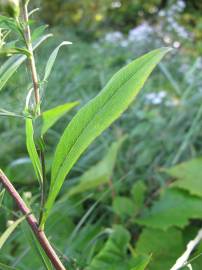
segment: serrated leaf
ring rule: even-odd
[[[145,209],[145,210],[141,217],[135,220],[136,223],[147,226],[148,227],[166,230],[172,226],[176,226],[180,228],[184,228],[188,224],[190,219],[198,219],[202,218],[202,202],[200,198],[193,196],[189,195],[189,193],[174,188],[172,189],[168,189],[162,193],[160,199],[154,203],[151,209]]]
[[[202,175],[201,171],[202,163],[202,158],[198,158],[185,162],[167,169],[163,169],[167,174],[177,179],[172,185],[173,187],[177,187],[189,191],[191,194],[196,195],[202,197]]]
[[[31,159],[34,170],[36,175],[39,182],[40,183],[41,183],[43,178],[42,175],[42,169],[41,164],[37,151],[34,140],[34,131],[33,126],[32,119],[26,119],[26,142],[27,150],[29,154],[30,159]]]
[[[0,92],[2,89],[10,78],[16,71],[19,67],[27,58],[24,54],[23,56],[13,56],[8,59],[0,68]],[[42,37],[34,44],[33,48],[34,50],[49,37],[51,36],[50,34]]]
[[[144,229],[139,238],[136,247],[136,252],[143,254],[152,255],[151,261],[147,269],[150,270],[155,270],[170,269],[175,262],[178,257],[182,254],[185,248],[182,233],[180,230],[173,228],[164,231],[156,229],[148,228]]]
[[[6,242],[9,237],[16,228],[25,218],[24,216],[18,219],[19,220],[14,221],[12,225],[9,226],[6,230],[0,237],[0,250]]]
[[[85,270],[101,270],[106,269],[115,270],[129,270],[128,258],[126,253],[128,244],[130,239],[130,236],[127,230],[120,226],[116,226],[113,230],[113,231],[102,250],[95,256],[90,264]]]
[[[48,78],[51,72],[56,59],[58,53],[60,48],[63,46],[72,44],[72,43],[68,41],[65,41],[63,42],[53,51],[48,60],[46,65],[44,79],[42,80],[47,81]]]
[[[40,119],[42,119],[42,123],[41,134],[44,135],[47,131],[50,128],[66,113],[79,104],[79,102],[71,102],[61,105],[58,106],[52,109],[46,111],[41,114]]]
[[[65,130],[60,140],[56,150],[52,166],[51,183],[52,188],[50,191],[45,207],[45,213],[42,220],[43,225],[61,188],[66,176],[81,155],[93,141],[97,137],[113,122],[125,111],[137,95],[152,71],[162,58],[171,49],[165,48],[160,48],[162,49],[155,50],[137,59],[117,72],[98,96],[92,100],[80,110],[72,120]]]
[[[116,160],[119,149],[124,139],[124,137],[112,144],[103,160],[102,160],[85,172],[81,177],[77,186],[72,187],[68,193],[68,196],[70,196],[88,191],[108,182],[109,182],[110,179],[112,175]]]

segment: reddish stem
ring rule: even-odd
[[[25,203],[19,194],[10,181],[6,176],[0,168],[0,182],[2,183],[4,187],[12,197],[16,203],[19,209],[26,217],[26,219],[39,242],[49,258],[56,270],[64,270],[66,269],[63,265],[58,256],[52,247],[47,238],[44,232],[44,231],[39,229],[37,220]]]

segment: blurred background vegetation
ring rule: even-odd
[[[94,143],[74,168],[63,189],[63,197],[67,193],[70,187],[76,183],[81,175],[104,156],[112,142],[116,141],[124,134],[128,135],[117,158],[115,170],[112,179],[116,196],[130,197],[130,190],[136,182],[141,180],[147,187],[148,205],[152,204],[150,198],[156,198],[158,192],[169,184],[171,177],[161,172],[163,167],[170,167],[178,163],[202,155],[202,135],[201,131],[202,111],[202,2],[197,0],[96,0],[38,0],[32,2],[33,8],[42,7],[35,17],[37,26],[43,23],[50,25],[49,29],[54,35],[46,46],[42,46],[36,53],[37,65],[40,74],[43,70],[49,55],[53,48],[64,40],[72,41],[73,45],[61,50],[52,76],[43,95],[42,106],[44,110],[69,101],[80,100],[80,107],[100,91],[115,71],[140,55],[152,49],[163,46],[170,46],[175,49],[157,68],[136,101],[120,119]],[[65,204],[61,204],[60,219],[55,221],[54,226],[50,224],[48,232],[51,234],[54,230],[53,238],[58,248],[67,256],[73,256],[76,260],[70,263],[74,269],[82,269],[86,249],[89,243],[101,233],[105,227],[110,227],[117,222],[112,213],[119,216],[118,223],[123,223],[132,233],[133,244],[141,228],[134,227],[135,220],[124,218],[131,213],[118,212],[119,206],[114,205],[110,192],[105,194],[107,189],[99,186],[86,192],[78,194],[76,198],[68,199]],[[32,201],[37,207],[37,186],[28,157],[25,146],[24,119],[0,118],[0,131],[1,151],[0,160],[1,166],[13,180],[18,188],[25,192],[31,192]],[[19,112],[23,110],[27,90],[26,86],[29,80],[29,74],[25,66],[19,69],[1,94],[0,107],[12,111]],[[28,254],[32,252],[28,247],[24,248],[18,235],[14,235],[5,249],[5,256],[1,254],[2,259],[15,266],[15,258],[17,253],[20,269],[26,269],[29,263]],[[54,147],[58,141],[60,135],[66,125],[67,119],[58,122],[48,134],[46,140],[47,144],[46,155],[47,160],[51,161]],[[5,231],[6,221],[13,218],[11,213],[1,211],[0,218],[0,230]],[[187,240],[200,225],[201,220],[186,227],[188,234]],[[93,247],[89,256],[88,262],[105,241],[102,237]],[[150,269],[168,269],[159,264],[154,262]],[[176,258],[167,258],[165,254],[164,259],[170,267]],[[36,260],[29,269],[39,269],[40,262]],[[202,262],[195,264],[194,270],[201,269]],[[7,197],[7,207],[11,207],[12,201]],[[157,251],[159,261],[162,255],[158,246]],[[76,225],[83,217],[85,221],[80,226]],[[67,116],[68,121],[74,115],[75,111]],[[72,241],[78,232],[77,241]],[[87,217],[85,213],[92,210]],[[57,208],[53,215],[57,216]]]

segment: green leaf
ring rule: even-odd
[[[108,182],[112,176],[117,157],[118,151],[125,137],[122,138],[118,141],[113,143],[109,149],[105,157],[99,162],[84,173],[80,178],[78,185],[72,187],[68,193],[68,196],[70,196],[90,190]]]
[[[34,131],[33,126],[32,119],[26,119],[26,144],[29,155],[32,162],[33,167],[38,180],[39,180],[39,183],[41,183],[43,178],[42,175],[42,169],[41,164],[36,148],[34,140]]]
[[[42,36],[42,35],[46,29],[47,29],[48,25],[43,25],[41,26],[40,26],[33,31],[32,36],[32,41],[34,41]]]
[[[133,186],[131,192],[132,198],[134,202],[136,209],[136,211],[139,211],[142,207],[144,202],[145,194],[147,188],[143,181],[137,181]]]
[[[23,232],[25,235],[29,243],[32,250],[38,257],[41,261],[45,268],[45,269],[50,270],[52,270],[53,269],[51,264],[46,254],[39,243],[35,236],[27,224],[26,222],[22,227],[23,228]]]
[[[167,231],[157,230],[158,229],[145,228],[139,238],[136,247],[136,252],[149,255],[152,254],[152,259],[147,269],[150,270],[155,270],[170,269],[175,262],[178,257],[183,253],[185,249],[183,237],[181,231],[175,228],[168,229]]]
[[[56,59],[58,53],[60,48],[65,45],[69,45],[72,44],[72,43],[68,41],[65,41],[63,42],[54,50],[50,56],[50,58],[48,60],[46,65],[44,79],[42,80],[47,81],[48,78],[50,74]]]
[[[112,233],[107,241],[105,245],[99,253],[95,256],[90,264],[85,270],[101,270],[106,269],[115,270],[129,270],[128,264],[127,251],[127,246],[130,240],[130,236],[127,230],[120,226],[116,226],[113,230]]]
[[[14,48],[9,48],[3,47],[5,48],[1,48],[0,51],[0,56],[2,55],[6,55],[8,56],[16,54],[20,54],[25,55],[28,57],[30,56],[30,52],[26,49],[24,48],[12,47]]]
[[[20,270],[17,268],[8,266],[2,263],[0,263],[0,269],[3,270]]]
[[[0,92],[2,89],[10,78],[16,71],[19,67],[27,58],[24,54],[23,56],[13,56],[8,59],[0,68]],[[34,50],[49,37],[51,36],[50,34],[42,37],[34,44],[33,48]]]
[[[19,220],[14,221],[12,225],[10,225],[7,229],[0,237],[0,250],[6,242],[9,237],[16,228],[25,218],[24,216],[18,219]]]
[[[138,255],[138,257],[136,257],[135,262],[135,267],[134,267],[130,270],[145,270],[149,263],[151,259],[151,256],[149,255]]]
[[[3,200],[5,192],[5,189],[3,189],[0,193],[0,207],[1,207]]]
[[[140,218],[135,220],[136,223],[149,227],[161,229],[165,230],[173,226],[178,226],[176,227],[184,228],[189,223],[189,219],[198,219],[202,218],[202,202],[200,198],[193,196],[189,195],[189,193],[176,189],[168,189],[162,193],[160,199],[154,203],[151,209],[145,209],[144,213]]]
[[[46,219],[61,188],[66,176],[81,155],[93,141],[97,137],[113,122],[125,111],[137,95],[152,71],[162,58],[171,49],[167,48],[160,48],[162,49],[155,50],[137,59],[116,73],[99,95],[92,100],[80,110],[72,120],[65,130],[58,144],[55,154],[52,167],[51,180],[51,189],[45,207],[46,210],[42,220],[42,225],[44,224]]]
[[[177,179],[172,185],[174,187],[178,187],[185,190],[189,191],[192,195],[196,195],[202,197],[202,178],[201,176],[202,158],[197,158],[191,160],[187,162],[184,162],[180,164],[167,169],[162,170],[164,171],[171,176]]]
[[[51,127],[66,113],[79,104],[79,102],[70,102],[56,107],[52,109],[46,111],[42,113],[43,114],[39,117],[42,119],[42,123],[41,134],[44,135],[50,127]]]
[[[134,215],[135,213],[135,205],[133,201],[129,198],[122,196],[116,196],[113,201],[113,209],[116,214],[123,218],[130,217]]]

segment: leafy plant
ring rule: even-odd
[[[51,178],[49,182],[47,179],[48,174],[46,156],[46,133],[55,123],[71,109],[76,106],[79,102],[71,102],[58,106],[47,111],[43,112],[42,101],[42,96],[51,73],[59,50],[62,46],[72,44],[68,41],[64,41],[51,53],[42,76],[37,71],[34,54],[34,50],[50,36],[43,34],[45,27],[41,27],[35,30],[32,36],[30,27],[33,23],[29,18],[28,5],[29,1],[22,0],[21,3],[21,17],[16,10],[19,6],[18,0],[15,6],[8,1],[10,11],[8,13],[14,17],[0,16],[1,28],[5,31],[3,38],[4,41],[1,47],[1,53],[10,58],[2,65],[0,72],[0,88],[2,91],[7,82],[23,62],[28,61],[31,78],[30,82],[28,86],[25,108],[19,115],[25,120],[26,140],[27,151],[40,186],[40,206],[37,210],[37,218],[32,214],[32,210],[29,209],[9,180],[1,169],[0,174],[1,182],[13,198],[24,216],[22,218],[26,218],[37,239],[41,246],[35,243],[38,252],[43,258],[43,262],[46,268],[49,269],[49,265],[44,257],[42,247],[56,269],[65,269],[64,264],[50,244],[44,232],[44,227],[53,207],[65,180],[72,168],[83,153],[96,138],[116,120],[117,120],[134,100],[142,88],[145,82],[153,70],[156,66],[171,48],[162,48],[154,50],[138,58],[118,71],[110,80],[100,93],[78,111],[69,123],[60,138],[55,151],[51,166]],[[118,269],[120,263],[125,260],[120,269],[139,270],[144,269],[148,263],[150,256],[136,258],[134,255],[128,262],[127,250],[130,238],[129,233],[123,227],[116,227],[114,232],[102,250],[91,262],[87,269],[101,269],[105,266],[111,269]],[[93,173],[97,178],[97,170],[102,170],[105,165],[106,171],[102,176],[102,181],[110,178],[113,170],[118,149],[121,144],[122,140],[112,146],[106,158],[83,177],[87,176],[91,186],[95,187],[95,183],[90,177]],[[137,205],[136,211],[136,215],[143,205],[144,191],[144,186],[134,186],[133,192],[134,196],[134,201]],[[125,203],[127,199],[123,197],[117,197],[114,203],[115,212],[117,212],[117,206],[121,201]],[[71,190],[69,194],[76,194],[82,187],[82,181],[78,187]],[[17,37],[17,40],[9,45],[9,41],[10,33]],[[133,213],[131,209],[127,214]],[[14,117],[20,116],[14,113]],[[19,53],[19,57],[14,55]],[[112,257],[108,260],[111,253]],[[14,224],[18,224],[17,220]],[[4,235],[8,235],[6,231]],[[122,215],[122,213],[116,213]]]

